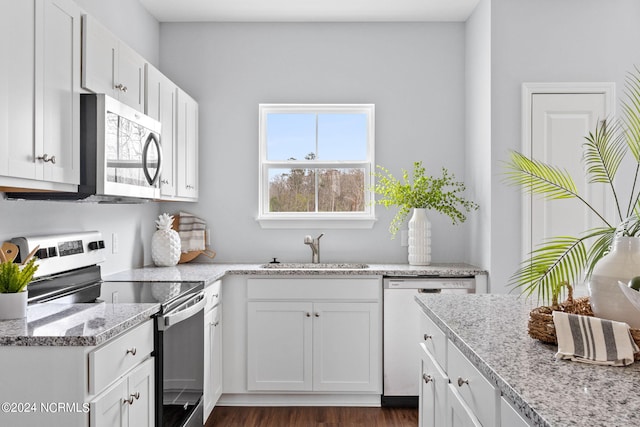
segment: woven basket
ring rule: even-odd
[[[552,313],[554,311],[562,311],[567,313],[588,316],[593,316],[593,312],[590,305],[589,297],[583,297],[574,299],[570,290],[567,300],[556,307],[544,306],[538,307],[531,310],[528,325],[528,332],[531,337],[550,344],[557,344],[557,340]],[[636,344],[640,347],[640,329],[629,328],[631,335]],[[640,360],[640,353],[635,353],[635,360]]]

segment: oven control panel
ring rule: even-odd
[[[30,253],[36,249],[35,255],[39,266],[35,274],[36,278],[97,264],[105,261],[105,244],[100,232],[96,231],[74,233],[21,237],[16,237],[10,241],[19,247],[19,254],[15,262],[19,262]]]

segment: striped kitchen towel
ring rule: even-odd
[[[179,212],[179,220],[178,231],[181,241],[181,251],[184,253],[194,251],[205,250],[206,248],[205,244],[206,238],[205,234],[206,230],[206,221],[191,214],[184,212]]]
[[[553,317],[558,344],[557,359],[567,359],[587,363],[616,366],[625,366],[634,363],[634,354],[640,350],[634,341],[630,333],[628,324],[624,323],[595,317],[570,314],[554,310]]]

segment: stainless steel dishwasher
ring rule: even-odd
[[[419,340],[419,327],[420,323],[419,310],[414,298],[420,293],[475,293],[476,284],[474,276],[453,277],[449,276],[432,276],[414,277],[385,277],[383,281],[384,290],[383,295],[383,393],[381,402],[383,406],[407,406],[418,407],[419,373],[420,368],[417,358],[417,347]]]

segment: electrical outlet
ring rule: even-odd
[[[112,254],[117,254],[119,249],[118,244],[119,246],[118,235],[117,233],[116,233],[112,233]]]

